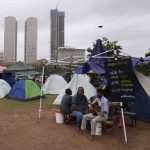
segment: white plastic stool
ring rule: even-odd
[[[102,123],[96,123],[96,130],[95,135],[102,135]]]

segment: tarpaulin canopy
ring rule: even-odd
[[[5,73],[20,72],[23,71],[33,70],[33,67],[31,67],[27,65],[20,61],[15,64],[11,66],[4,70]]]
[[[40,73],[34,70],[28,70],[26,71],[17,72],[18,77],[20,75],[24,76],[22,75],[27,76],[33,77],[34,75],[38,75]]]
[[[84,67],[76,67],[75,69],[75,73],[80,74],[84,74],[90,71],[91,69],[94,73],[98,74],[102,74],[105,73],[104,65],[104,61],[105,62],[107,58],[103,58],[108,56],[107,55],[106,53],[103,53],[104,51],[101,40],[99,39],[98,39],[94,48],[89,59],[90,60],[86,62],[83,66]],[[100,53],[100,56],[96,57],[96,55],[99,55]]]
[[[142,64],[142,63],[147,65],[148,64],[150,63],[150,56],[148,56],[144,58],[140,57],[142,58],[132,58],[132,63],[133,69],[137,66],[135,65],[141,64]]]

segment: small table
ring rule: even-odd
[[[131,126],[136,127],[136,113],[127,111],[124,111],[124,116],[129,116],[127,117],[131,118]],[[127,125],[129,125],[128,123]]]

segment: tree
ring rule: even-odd
[[[122,46],[120,45],[118,45],[118,41],[111,41],[113,42],[109,41],[106,37],[103,37],[102,40],[103,47],[105,51],[113,50],[117,50],[118,53],[116,54],[119,54],[119,50],[122,50]],[[114,51],[111,51],[106,54],[109,56],[114,56]]]
[[[149,48],[149,52],[145,53],[145,57],[150,56],[150,50]]]
[[[117,53],[118,51],[117,55],[118,53],[119,55],[119,50],[121,50],[122,50],[122,46],[120,45],[118,45],[118,41],[111,41],[113,42],[109,41],[106,37],[103,37],[102,40],[102,44],[105,51],[114,50],[118,50]],[[114,56],[114,51],[110,51],[112,52],[108,52],[107,55],[110,56]],[[88,53],[89,57],[92,51],[92,49],[90,47],[88,49],[87,47],[87,51],[90,53],[89,55]],[[95,44],[93,41],[93,46],[94,48]]]
[[[138,71],[142,73],[147,76],[150,76],[150,63],[146,64],[142,62],[144,62],[144,60],[141,56],[140,60],[142,63],[137,66],[136,69]],[[145,57],[146,57],[150,56],[150,52],[146,52],[148,53],[145,53]],[[150,50],[150,49],[149,48],[149,50]]]
[[[87,49],[87,52],[91,53],[92,51],[92,50],[89,46]]]

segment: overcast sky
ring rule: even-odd
[[[97,39],[105,36],[111,41],[117,41],[123,47],[123,51],[128,54],[135,57],[143,57],[150,47],[150,0],[87,0],[61,0],[58,6],[58,10],[65,11],[65,46],[69,46],[77,48],[85,48],[92,47],[92,43]],[[17,56],[17,60],[24,60],[24,26],[25,20],[29,17],[36,17],[38,20],[38,59],[43,58],[49,59],[50,43],[50,9],[55,9],[58,2],[58,0],[0,0],[0,49],[4,49],[4,18],[7,16],[13,16],[17,18],[18,24],[18,35],[17,48],[18,51]],[[104,25],[101,29],[97,28],[98,25]]]

